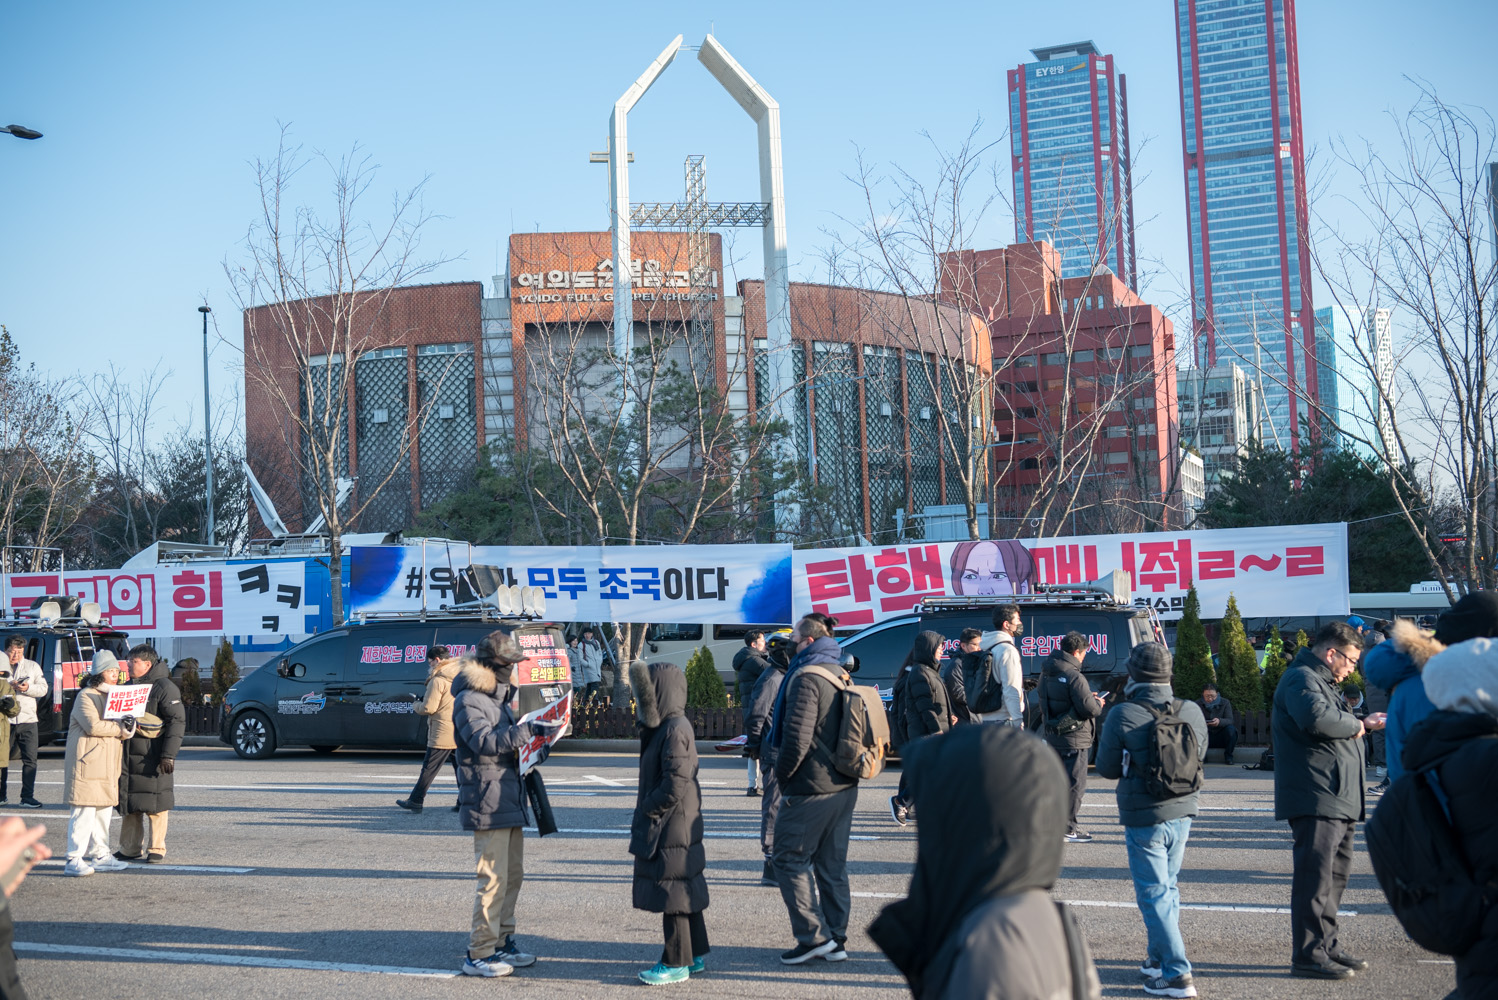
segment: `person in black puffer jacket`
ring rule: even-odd
[[[1422,678],[1426,693],[1436,708],[1410,731],[1402,753],[1406,772],[1434,769],[1447,800],[1454,833],[1476,881],[1498,886],[1498,807],[1493,794],[1493,775],[1498,772],[1498,639],[1478,638],[1455,644],[1428,660]],[[1477,944],[1455,959],[1458,994],[1465,1000],[1491,1000],[1498,997],[1498,905],[1489,906]]]
[[[745,645],[733,656],[732,667],[736,677],[734,691],[736,700],[741,705],[746,735],[753,691],[760,677],[769,666],[765,633],[758,629],[751,629],[744,636]],[[746,761],[747,769],[747,795],[754,796],[758,794],[757,782],[758,768],[755,762],[751,759]]]
[[[917,635],[894,694],[896,746],[902,748],[926,737],[943,734],[951,728],[953,720],[946,689],[937,671],[945,637],[940,633],[928,630]],[[911,814],[911,803],[906,773],[903,767],[897,794],[890,799],[891,815],[899,825],[907,825]]]
[[[758,762],[763,795],[761,803],[761,831],[760,838],[763,857],[761,885],[779,886],[771,861],[773,850],[773,832],[782,799],[780,787],[775,774],[775,754],[765,741],[777,697],[795,648],[795,642],[790,632],[777,632],[767,637],[768,666],[759,676],[749,697],[744,716],[746,739],[744,755]]]
[[[959,636],[959,648],[943,663],[939,672],[947,690],[949,706],[959,725],[977,721],[968,704],[964,678],[968,675],[977,673],[976,664],[983,655],[981,648],[982,632],[975,628],[967,628]]]
[[[1080,670],[1088,645],[1087,637],[1072,630],[1062,637],[1059,649],[1052,653],[1042,671],[1038,686],[1038,698],[1042,714],[1044,739],[1059,755],[1067,775],[1070,792],[1069,823],[1065,839],[1073,843],[1090,842],[1093,838],[1078,826],[1079,812],[1087,781],[1088,754],[1094,739],[1095,721],[1102,711],[1102,696],[1094,695]],[[1067,726],[1072,718],[1083,724],[1062,733],[1057,725]]]
[[[521,951],[514,941],[516,901],[523,878],[523,827],[529,823],[519,767],[519,751],[536,736],[548,736],[556,727],[540,722],[518,723],[518,692],[510,683],[512,667],[526,656],[511,633],[497,629],[478,642],[473,659],[464,659],[451,689],[454,700],[453,717],[459,790],[459,816],[462,828],[473,832],[478,884],[468,951],[461,973],[489,978],[511,974],[515,968],[533,965],[536,956]]]
[[[634,662],[628,672],[642,734],[638,790],[628,850],[634,858],[633,907],[662,914],[665,946],[659,963],[638,973],[642,982],[653,985],[683,981],[706,968],[703,957],[710,949],[703,916],[709,902],[703,843],[703,825],[695,734],[691,722],[685,718],[687,683],[683,670],[674,664]]]
[[[128,861],[164,862],[166,858],[165,838],[168,825],[168,814],[174,807],[174,765],[185,735],[185,712],[178,687],[172,682],[166,661],[158,659],[152,647],[139,644],[130,651],[128,663],[132,684],[151,684],[151,689],[143,711],[160,719],[163,724],[160,734],[150,738],[140,728],[125,744],[120,783],[119,810],[121,814],[120,846],[115,858]],[[145,847],[147,819],[150,825],[149,848]]]

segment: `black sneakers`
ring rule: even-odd
[[[838,949],[838,944],[834,939],[830,939],[815,945],[799,944],[792,950],[782,953],[780,957],[783,964],[790,965],[801,964],[815,957],[821,957]]]
[[[1093,836],[1089,833],[1080,829],[1076,829],[1069,832],[1065,835],[1064,840],[1069,843],[1088,843],[1093,841]]]
[[[746,791],[746,796],[751,797],[758,797],[760,794],[759,788],[750,786]]]
[[[1342,953],[1328,955],[1332,962],[1352,970],[1359,971],[1367,970],[1370,966],[1369,961]]]
[[[1168,980],[1161,977],[1150,979],[1143,984],[1143,989],[1149,995],[1176,998],[1193,998],[1198,996],[1193,984],[1191,975],[1185,974]]]
[[[901,800],[898,795],[890,796],[889,803],[890,809],[893,820],[902,827],[907,825],[909,821],[909,808]]]
[[[1343,980],[1352,978],[1355,974],[1352,968],[1333,962],[1317,964],[1292,963],[1291,975],[1299,978],[1333,980]]]
[[[826,962],[839,962],[848,960],[848,955],[845,949],[846,939],[834,938],[834,948],[821,956]]]

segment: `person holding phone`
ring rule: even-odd
[[[15,748],[22,762],[20,805],[24,808],[40,809],[43,805],[35,796],[39,740],[37,703],[49,693],[48,684],[40,665],[24,656],[26,641],[22,635],[10,635],[5,642],[5,660],[0,666],[5,671],[17,697],[18,710],[11,724],[11,741],[4,750],[8,764],[9,748]],[[7,799],[7,768],[0,766],[0,804]]]
[[[1069,790],[1069,823],[1064,839],[1070,843],[1090,843],[1094,838],[1078,826],[1079,813],[1087,782],[1088,754],[1093,742],[1096,720],[1102,713],[1104,696],[1092,692],[1081,670],[1089,645],[1088,637],[1076,631],[1068,631],[1042,670],[1038,691],[1043,723],[1044,738],[1059,755],[1067,775]]]

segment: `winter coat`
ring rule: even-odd
[[[742,703],[746,704],[762,672],[769,667],[769,659],[767,654],[746,646],[737,652],[733,658],[732,665],[736,678],[738,695]]]
[[[452,683],[453,719],[459,790],[460,822],[465,830],[507,829],[527,825],[529,819],[519,771],[519,751],[533,736],[529,723],[517,724],[518,715],[512,704],[513,687],[501,684],[493,671],[474,660],[464,658]]]
[[[579,654],[581,659],[583,682],[589,684],[602,682],[602,668],[604,661],[604,654],[602,644],[595,639],[591,641],[581,640],[578,645]]]
[[[992,657],[990,670],[1003,687],[1003,707],[977,717],[983,722],[1007,722],[1022,726],[1025,713],[1025,699],[1023,689],[1023,666],[1020,654],[1012,635],[1002,630],[985,632],[980,639],[980,654],[974,664],[974,671],[963,678],[971,705],[984,687],[983,668],[989,663],[988,656]]]
[[[1345,707],[1336,688],[1331,670],[1308,649],[1301,648],[1277,685],[1273,700],[1275,819],[1282,820],[1309,817],[1362,821],[1365,801],[1363,741],[1357,738],[1361,724]]]
[[[0,679],[0,750],[8,756],[10,749],[10,735],[12,723],[19,721],[17,717],[21,711],[21,706],[24,698],[15,691],[8,680]]]
[[[585,687],[583,663],[580,649],[569,643],[566,649],[569,665],[569,671],[572,685],[577,688]]]
[[[120,811],[122,815],[137,813],[155,814],[170,811],[174,806],[174,775],[160,770],[162,761],[176,761],[185,733],[185,711],[179,690],[172,680],[166,661],[158,661],[146,675],[134,683],[151,683],[151,689],[143,711],[162,719],[163,727],[160,735],[153,739],[138,732],[125,743],[124,764],[120,778]]]
[[[414,707],[416,714],[428,717],[427,744],[429,748],[452,749],[456,747],[453,726],[453,712],[454,700],[451,693],[452,683],[458,673],[460,661],[455,657],[439,662],[429,673],[423,700]]]
[[[842,709],[838,690],[826,678],[802,669],[807,666],[821,666],[841,675],[841,648],[835,640],[823,637],[816,640],[792,660],[778,694],[772,716],[772,729],[769,741],[775,753],[776,776],[783,796],[833,793],[857,785],[857,779],[841,773],[834,765],[836,743],[842,724]]]
[[[1104,721],[1096,759],[1096,769],[1100,777],[1117,780],[1116,797],[1122,826],[1131,827],[1151,826],[1163,822],[1198,814],[1198,792],[1158,800],[1147,789],[1140,771],[1146,759],[1155,717],[1146,705],[1161,709],[1170,705],[1174,697],[1170,684],[1140,684],[1132,681],[1125,689],[1126,700],[1114,706]],[[1184,701],[1179,713],[1197,734],[1199,759],[1205,760],[1208,744],[1208,731],[1201,708],[1193,701]],[[1123,755],[1126,750],[1130,758],[1130,774],[1123,774]]]
[[[1044,738],[1051,746],[1064,753],[1073,750],[1090,748],[1093,741],[1096,718],[1101,714],[1102,704],[1092,692],[1081,670],[1081,663],[1074,657],[1057,648],[1046,662],[1040,677],[1038,695],[1045,723]],[[1055,733],[1052,728],[1055,722],[1070,711],[1084,721],[1084,725],[1066,734]]]
[[[767,668],[762,672],[749,695],[744,711],[744,725],[746,737],[745,756],[773,762],[774,754],[763,744],[769,728],[774,705],[786,674],[786,666],[772,658],[768,662]]]
[[[1361,668],[1368,681],[1388,692],[1387,721],[1384,729],[1388,776],[1391,782],[1403,773],[1401,755],[1406,735],[1435,708],[1420,681],[1421,671],[1428,660],[1445,647],[1410,622],[1401,619],[1394,624],[1390,639],[1371,648],[1362,655]]]
[[[108,695],[98,687],[79,691],[70,716],[64,766],[63,802],[71,807],[111,808],[118,804],[126,729],[118,722],[102,718]]]
[[[948,701],[952,714],[956,716],[959,724],[964,724],[976,721],[968,706],[964,680],[965,673],[970,669],[968,665],[969,657],[979,657],[982,653],[959,653],[943,661],[939,675],[947,691]]]
[[[1219,694],[1216,700],[1208,705],[1203,699],[1192,703],[1197,705],[1205,720],[1219,719],[1219,726],[1211,728],[1222,728],[1236,725],[1236,716],[1231,702]]]
[[[951,728],[951,711],[945,687],[941,681],[936,668],[944,637],[935,631],[923,631],[917,635],[911,654],[911,665],[903,672],[904,690],[896,692],[896,702],[900,715],[901,744],[945,732]]]
[[[916,1000],[965,1000],[995,998],[1034,1000],[1069,1000],[1073,997],[1067,947],[1058,912],[1047,892],[1059,878],[1067,816],[1066,784],[1059,757],[1038,738],[1008,726],[976,725],[958,727],[945,737],[913,743],[904,765],[920,822],[916,829],[917,853],[906,897],[885,907],[869,928],[869,935],[906,979]],[[1088,957],[1086,997],[1099,996],[1095,971]]]
[[[44,673],[36,662],[22,658],[11,671],[12,687],[16,682],[25,681],[29,682],[25,693],[15,691],[20,711],[12,721],[16,724],[38,723],[37,703],[48,694],[49,688]]]
[[[698,913],[707,908],[709,900],[705,873],[704,833],[695,736],[691,722],[685,718],[687,683],[681,668],[667,662],[648,665],[636,660],[628,673],[641,727],[641,747],[637,799],[631,826],[629,852],[634,858],[633,881],[633,908],[669,914]]]

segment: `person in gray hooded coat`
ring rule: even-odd
[[[633,662],[628,673],[642,734],[637,800],[631,826],[629,853],[634,856],[633,907],[662,914],[665,946],[659,963],[638,973],[640,980],[651,985],[679,982],[705,970],[704,955],[710,950],[703,915],[710,899],[704,873],[703,823],[695,735],[691,722],[685,718],[687,683],[683,670],[674,664]]]

